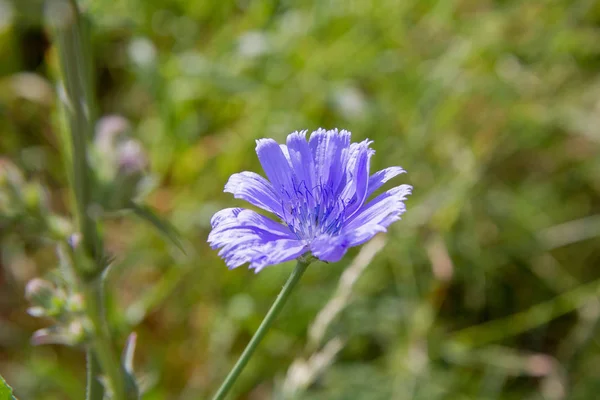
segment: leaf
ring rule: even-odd
[[[6,383],[4,379],[0,375],[0,400],[16,400],[12,393],[12,388]]]
[[[153,225],[158,231],[166,237],[174,244],[185,254],[187,254],[185,250],[179,234],[175,228],[167,221],[163,219],[150,207],[146,205],[142,205],[131,202],[130,207],[133,212],[141,218]]]

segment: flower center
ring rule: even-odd
[[[343,200],[339,198],[332,188],[326,185],[320,184],[311,189],[306,186],[305,182],[301,182],[299,185],[295,185],[293,193],[283,193],[286,200],[282,200],[283,219],[290,229],[299,239],[306,240],[311,240],[322,234],[334,235],[338,233],[343,225],[344,213],[346,206]]]

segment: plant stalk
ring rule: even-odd
[[[105,375],[113,400],[126,400],[138,397],[127,393],[125,377],[119,358],[115,353],[110,332],[105,321],[103,291],[103,272],[106,267],[103,258],[103,247],[98,225],[90,210],[93,204],[92,191],[94,176],[88,163],[88,144],[93,134],[95,121],[91,79],[91,59],[89,51],[91,45],[75,0],[50,0],[47,4],[47,20],[53,30],[60,63],[60,67],[64,89],[61,96],[68,119],[70,131],[70,147],[65,149],[70,153],[70,181],[74,196],[75,208],[74,215],[82,237],[81,245],[87,262],[74,265],[78,284],[85,301],[84,311],[91,325],[90,349],[92,354],[88,354],[88,380],[87,397],[92,400],[103,398],[105,389],[97,380],[101,372]]]
[[[271,307],[254,335],[248,344],[236,363],[227,376],[219,389],[212,400],[223,400],[252,356],[254,352],[288,299],[291,293],[310,263],[309,261],[299,259],[295,268],[285,284]]]
[[[97,378],[101,373],[100,366],[96,357],[92,349],[88,349],[86,352],[87,373],[86,380],[86,400],[103,400],[104,394],[104,390],[101,383]]]
[[[81,21],[79,11],[75,1],[56,0],[49,4],[50,9],[55,4],[68,8],[63,10],[58,6],[52,11],[49,11],[49,22],[54,28],[56,44],[59,56],[62,79],[64,86],[64,107],[68,116],[70,128],[70,154],[72,165],[71,184],[73,188],[76,208],[75,214],[86,252],[94,260],[98,260],[101,255],[101,244],[95,221],[90,214],[92,177],[87,158],[87,144],[93,134],[95,120],[92,115],[93,106],[89,88],[90,84],[86,69],[90,64],[85,58]],[[53,15],[62,11],[65,15]]]
[[[101,367],[102,371],[106,376],[110,385],[112,393],[112,399],[117,400],[126,400],[132,398],[126,391],[124,373],[119,359],[115,354],[111,336],[105,321],[103,309],[102,282],[102,278],[100,277],[92,282],[83,282],[83,295],[85,299],[85,311],[88,318],[91,323],[94,334],[91,340],[91,345],[94,355]],[[95,389],[92,385],[88,390]]]

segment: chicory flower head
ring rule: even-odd
[[[216,213],[211,220],[212,229],[208,241],[213,249],[220,248],[219,254],[230,268],[235,268],[246,263],[257,272],[267,266],[295,259],[308,252],[320,260],[330,262],[338,261],[346,253],[347,249],[364,243],[399,219],[405,211],[404,201],[413,188],[409,185],[401,185],[384,192],[369,201],[366,200],[386,182],[397,175],[406,172],[400,167],[390,167],[369,175],[370,159],[374,152],[369,146],[372,142],[368,140],[357,143],[350,143],[351,133],[347,131],[317,129],[306,141],[306,131],[288,134],[286,145],[280,145],[273,139],[257,139],[257,154],[268,180],[256,173],[249,171],[233,174],[225,186],[225,191],[275,215],[282,223],[277,222],[251,210],[239,208],[227,208]]]

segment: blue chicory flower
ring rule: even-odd
[[[246,263],[257,272],[267,266],[295,259],[309,252],[321,261],[334,262],[342,258],[348,248],[365,243],[378,233],[383,232],[405,212],[404,201],[413,188],[409,185],[401,185],[384,192],[367,203],[367,198],[389,180],[397,175],[406,172],[400,167],[390,167],[369,175],[370,159],[374,152],[369,146],[372,142],[368,140],[357,143],[350,143],[351,133],[347,131],[317,129],[306,141],[306,131],[288,134],[286,145],[280,145],[273,139],[257,139],[257,154],[268,180],[256,173],[249,171],[233,174],[223,190],[275,215],[282,224],[251,210],[239,208],[227,208],[216,213],[211,220],[212,229],[208,241],[213,249],[220,248],[219,254],[230,268],[235,268]]]

